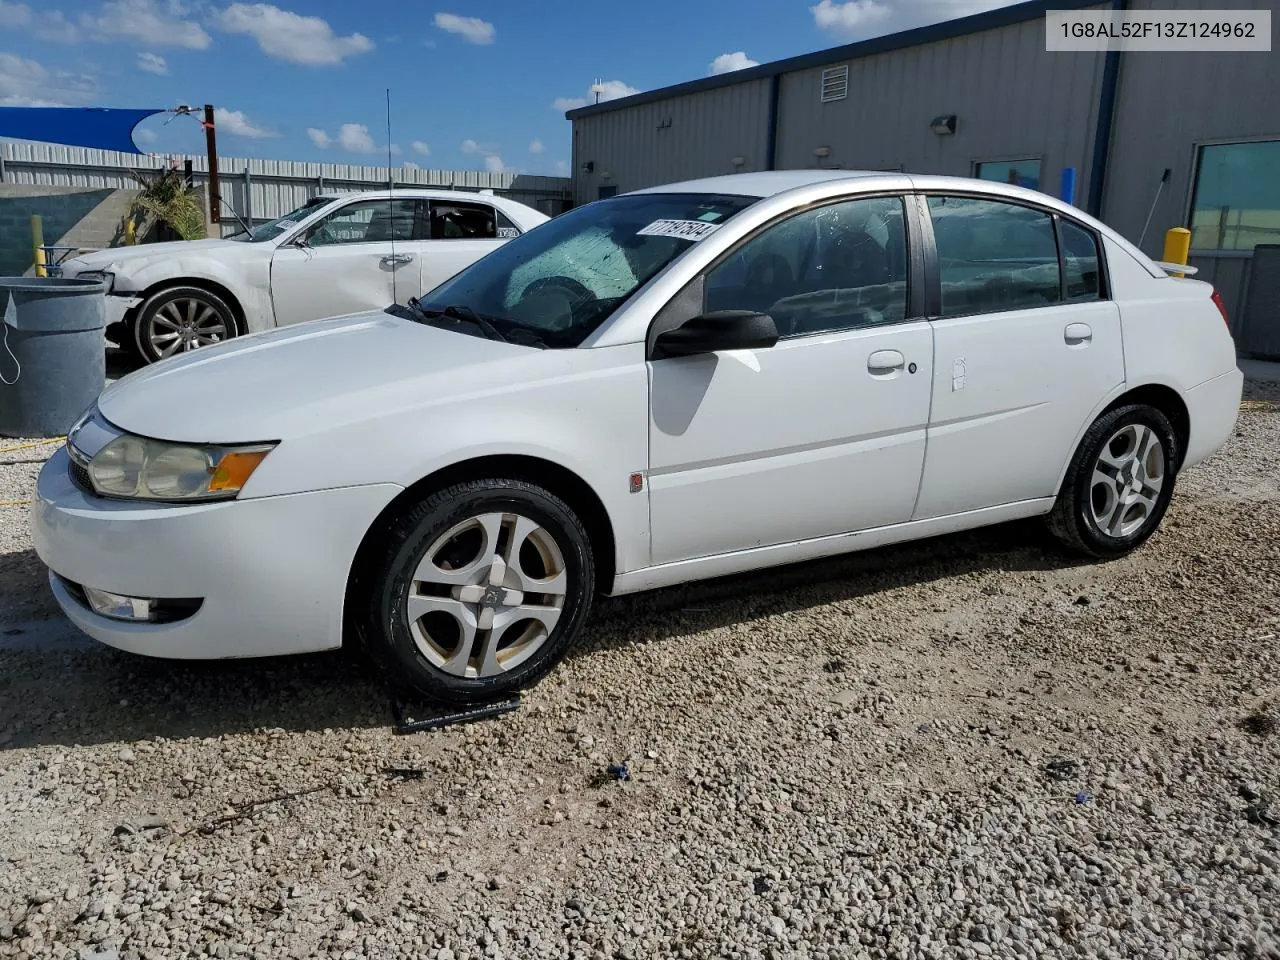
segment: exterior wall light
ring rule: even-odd
[[[954,135],[956,131],[957,117],[954,115],[944,115],[936,117],[930,122],[930,130],[935,134],[941,136]]]

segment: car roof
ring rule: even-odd
[[[684,181],[637,190],[633,193],[712,193],[749,196],[764,198],[796,188],[827,181],[847,179],[867,180],[877,178],[902,178],[902,173],[849,170],[793,169],[732,174]]]

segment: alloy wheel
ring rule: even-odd
[[[194,298],[179,297],[165,303],[156,310],[147,322],[146,338],[160,359],[224,341],[229,337],[228,322],[213,305]]]
[[[1118,429],[1101,449],[1094,466],[1090,491],[1090,506],[1093,519],[1102,533],[1115,538],[1127,537],[1139,530],[1156,512],[1159,495],[1165,480],[1166,457],[1163,445],[1156,431],[1140,423],[1130,423]]]
[[[509,512],[485,512],[457,524],[435,539],[416,568],[404,608],[417,651],[436,668],[454,676],[472,679],[494,676],[514,669],[534,655],[547,641],[564,612],[568,579],[563,551],[550,532],[526,516]]]

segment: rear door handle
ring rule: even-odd
[[[1092,339],[1092,332],[1091,327],[1087,324],[1079,322],[1073,322],[1066,326],[1064,332],[1064,340],[1070,346],[1083,346],[1088,344]]]
[[[882,376],[890,374],[903,368],[905,364],[905,356],[897,350],[876,350],[868,357],[867,366],[869,372],[874,375]]]
[[[409,254],[395,254],[381,257],[380,262],[387,265],[400,265],[410,263],[413,259],[413,255]]]

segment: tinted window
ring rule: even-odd
[[[875,197],[843,202],[810,210],[767,228],[748,241],[706,276],[707,310],[744,309],[771,315],[783,337],[902,321],[906,313],[907,279],[906,235],[903,202],[899,197]]]
[[[1066,220],[1059,220],[1063,260],[1063,271],[1066,299],[1073,301],[1100,299],[1100,272],[1097,242],[1093,234]]]
[[[1061,301],[1059,266],[1053,220],[1048,214],[1027,207],[981,199],[929,196],[928,201],[938,252],[943,317],[1040,307]]]
[[[485,204],[432,201],[430,207],[430,238],[434,240],[449,239],[495,239],[498,235],[494,208]]]
[[[1258,243],[1280,243],[1280,140],[1211,145],[1200,147],[1191,222],[1192,249],[1251,251]]]
[[[495,214],[497,237],[500,239],[510,239],[520,235],[520,230],[508,217],[499,210],[495,210]]]
[[[343,207],[321,221],[309,231],[307,242],[314,246],[413,239],[416,202],[412,200],[399,200],[380,199],[355,202]]]

